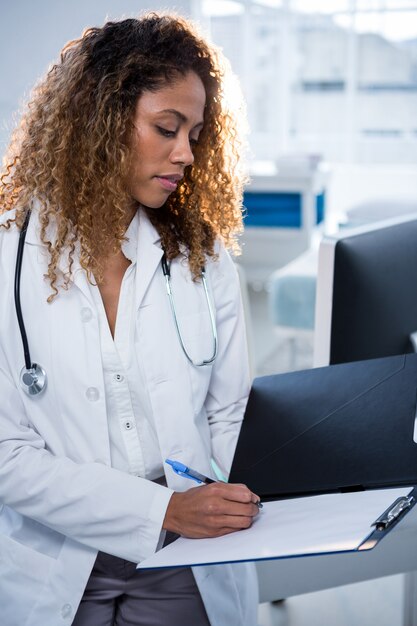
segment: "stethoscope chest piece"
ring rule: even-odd
[[[40,365],[34,363],[30,369],[23,367],[20,373],[20,382],[22,388],[28,396],[38,396],[45,390],[47,381],[46,372]]]
[[[19,241],[16,262],[14,292],[16,313],[22,341],[24,354],[25,364],[20,373],[20,384],[23,391],[30,397],[37,397],[45,390],[47,383],[47,376],[45,371],[38,363],[32,363],[29,348],[20,300],[20,281],[23,257],[25,239],[31,213],[32,212],[28,211],[19,237]]]

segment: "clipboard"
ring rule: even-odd
[[[181,538],[140,564],[139,568],[168,567],[263,560],[368,550],[373,549],[414,507],[417,500],[417,445],[415,438],[417,387],[417,353],[330,366],[255,379],[250,394],[228,482],[244,483],[262,498],[265,506],[250,529],[215,539],[194,540]],[[291,550],[286,550],[285,541],[291,546]]]
[[[229,478],[230,482],[244,482],[264,499],[308,495],[316,493],[343,492],[417,484],[417,444],[414,439],[417,392],[417,353],[336,365],[255,379],[250,394]]]
[[[409,488],[399,488],[384,490],[374,490],[370,492],[356,492],[344,494],[326,494],[266,502],[250,528],[212,539],[189,539],[181,537],[139,564],[138,569],[210,565],[251,561],[286,559],[356,552],[372,549],[401,518],[401,514],[384,530],[378,529],[375,524],[381,516],[381,511],[391,510],[394,500],[414,497]]]

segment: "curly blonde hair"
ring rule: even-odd
[[[15,209],[16,213],[1,225],[8,229],[13,222],[21,229],[28,210],[36,202],[41,228],[41,239],[49,249],[48,277],[53,291],[48,300],[52,300],[58,293],[57,265],[62,255],[67,254],[69,270],[61,285],[68,289],[75,250],[90,281],[102,282],[106,257],[120,250],[126,227],[126,208],[132,201],[124,184],[129,166],[130,150],[126,129],[131,128],[137,100],[145,90],[157,90],[193,70],[200,78],[207,92],[204,125],[194,152],[194,164],[188,167],[177,189],[160,209],[146,209],[149,217],[159,233],[168,258],[173,259],[185,250],[192,276],[197,279],[206,255],[213,256],[215,239],[219,236],[228,248],[238,249],[237,236],[242,230],[241,203],[245,178],[240,158],[244,144],[239,118],[244,108],[232,110],[225,103],[223,86],[228,66],[220,52],[199,36],[190,22],[177,16],[151,13],[137,19],[127,19],[87,29],[79,39],[69,42],[62,51],[59,60],[35,89],[19,126],[14,132],[0,177],[0,214]],[[55,237],[48,239],[47,230],[50,224],[55,228]]]

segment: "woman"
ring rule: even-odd
[[[223,74],[217,54],[182,19],[151,14],[139,20],[130,19],[87,30],[81,39],[69,43],[36,91],[9,152],[1,179],[0,258],[2,293],[0,307],[0,622],[8,626],[105,625],[203,624],[256,625],[256,580],[247,564],[136,573],[135,566],[166,542],[166,531],[190,537],[214,537],[248,527],[257,513],[258,496],[242,485],[214,484],[194,488],[164,465],[166,457],[183,461],[202,473],[211,474],[211,457],[225,474],[229,470],[247,396],[249,381],[237,276],[226,250],[241,227],[240,205],[242,182],[238,169],[238,125],[222,100]],[[16,255],[21,231],[25,232],[20,287],[22,312],[30,349],[29,371],[23,369],[22,341],[13,301]],[[39,395],[33,395],[32,359],[46,371],[47,384]],[[170,273],[176,314],[172,314],[163,268]],[[216,349],[208,304],[213,307],[219,341]],[[202,282],[203,265],[208,286],[208,300]]]

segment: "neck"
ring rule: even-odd
[[[125,211],[126,217],[126,230],[127,230],[131,222],[135,216],[139,208],[139,206],[136,202],[135,205],[133,205],[126,209],[126,213]]]

